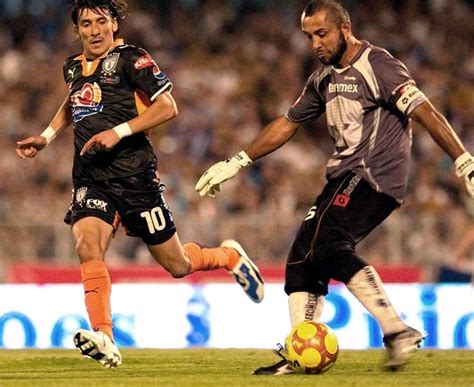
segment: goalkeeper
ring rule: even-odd
[[[224,182],[234,177],[241,169],[282,146],[290,140],[303,122],[316,119],[326,112],[327,128],[334,141],[334,151],[327,164],[327,184],[315,200],[301,226],[287,258],[285,281],[285,291],[289,297],[289,311],[293,326],[304,320],[319,321],[329,281],[333,279],[343,282],[351,292],[377,320],[381,327],[388,356],[386,367],[392,370],[400,368],[419,345],[424,335],[403,323],[386,295],[380,278],[375,269],[356,253],[355,246],[402,203],[406,191],[411,148],[411,120],[418,122],[427,130],[434,140],[453,159],[456,174],[462,179],[470,196],[474,196],[474,160],[443,115],[439,113],[415,83],[405,65],[384,50],[354,36],[348,12],[337,0],[323,0],[309,2],[301,15],[301,27],[308,44],[323,66],[310,76],[300,96],[286,114],[269,123],[246,148],[227,160],[215,164],[205,172],[195,185],[201,196],[214,196]],[[254,374],[280,375],[294,372],[284,358],[274,365],[257,369]]]

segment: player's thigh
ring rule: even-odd
[[[81,261],[84,262],[91,260],[98,260],[103,259],[108,248],[114,232],[114,226],[95,216],[88,216],[80,219],[75,222],[72,227],[73,239],[74,237],[77,252]]]
[[[287,260],[285,274],[285,291],[289,294],[293,292],[304,291],[323,295],[327,294],[328,289],[327,287],[330,279],[328,273],[321,267],[316,267],[312,261],[311,256],[312,244],[320,226],[320,223],[334,190],[330,185],[326,185],[322,192],[317,198],[308,212],[298,231],[295,239],[290,249]]]
[[[395,199],[383,193],[378,192],[366,181],[355,174],[350,174],[335,190],[325,201],[311,247],[314,261],[320,256],[325,257],[333,251],[352,249],[376,227],[388,217],[398,205]]]
[[[176,232],[171,210],[165,200],[163,193],[165,186],[157,181],[150,178],[148,174],[143,174],[136,177],[130,177],[124,184],[133,185],[132,189],[128,187],[120,193],[120,207],[119,211],[121,218],[122,225],[125,227],[127,235],[140,238],[148,245],[159,245],[164,243],[172,237]]]
[[[74,189],[70,207],[64,219],[66,223],[71,225],[77,251],[81,261],[92,259],[102,259],[110,243],[112,237],[119,224],[119,220],[116,208],[110,197],[105,190],[98,186],[85,184],[79,185]]]

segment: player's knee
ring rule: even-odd
[[[85,240],[81,241],[79,239],[76,243],[76,251],[79,257],[81,262],[84,262],[94,260],[98,260],[103,259],[105,252],[101,250],[100,246],[97,245]]]
[[[172,262],[168,264],[164,267],[171,275],[173,278],[177,279],[182,278],[190,274],[191,266],[189,262],[184,260],[181,262]]]
[[[368,264],[360,257],[356,253],[353,245],[345,241],[331,241],[324,243],[320,243],[314,251],[317,261],[323,264],[332,279],[345,283],[349,282],[352,276]]]
[[[331,277],[336,280],[342,282],[346,284],[350,281],[352,277],[364,267],[369,264],[356,254],[353,252],[346,252],[339,255],[333,263],[331,270]]]

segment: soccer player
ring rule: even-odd
[[[172,84],[145,50],[129,45],[116,38],[120,21],[125,17],[126,3],[112,0],[76,0],[71,3],[74,28],[83,46],[83,53],[68,58],[64,65],[64,76],[69,94],[48,127],[38,136],[29,137],[17,143],[16,152],[21,159],[34,157],[63,130],[73,123],[74,135],[73,198],[64,222],[71,225],[77,251],[85,294],[85,303],[93,331],[80,330],[74,334],[75,345],[84,356],[92,357],[107,368],[121,365],[121,355],[113,340],[110,300],[111,283],[103,258],[120,221],[130,236],[139,237],[145,242],[153,258],[176,279],[198,271],[223,268],[231,273],[253,302],[260,302],[264,295],[264,284],[258,269],[248,257],[238,242],[231,240],[224,241],[218,248],[205,248],[195,243],[181,245],[170,210],[163,195],[164,187],[157,174],[157,160],[148,137],[149,130],[177,117],[177,106],[171,94]]]
[[[423,339],[423,335],[403,322],[388,298],[377,271],[356,253],[355,246],[401,204],[406,191],[411,145],[410,119],[422,124],[437,144],[454,160],[456,173],[464,182],[470,195],[474,197],[474,159],[464,146],[443,115],[438,112],[418,87],[405,66],[386,51],[354,36],[349,15],[341,3],[335,0],[322,0],[308,2],[301,16],[301,27],[309,45],[323,66],[310,76],[300,96],[286,114],[269,123],[246,148],[226,161],[222,161],[209,168],[197,182],[196,189],[202,195],[214,196],[223,182],[234,177],[242,168],[277,149],[289,141],[303,122],[316,119],[325,112],[328,130],[334,141],[334,151],[327,165],[327,183],[306,216],[291,248],[286,262],[285,291],[289,297],[289,312],[293,326],[304,320],[319,321],[330,279],[341,281],[375,318],[381,326],[388,355],[387,368],[395,370],[403,366]],[[275,365],[256,369],[255,374],[285,374],[294,372],[284,357]]]

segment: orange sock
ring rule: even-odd
[[[186,256],[190,259],[191,265],[191,272],[200,271],[206,271],[224,268],[229,271],[233,269],[240,258],[240,256],[234,249],[221,247],[211,248],[205,248],[195,243],[188,243],[183,246]]]
[[[93,260],[81,264],[81,276],[85,294],[85,302],[91,326],[94,331],[101,331],[108,335],[113,340],[110,300],[111,288],[111,283],[108,271],[104,262],[100,260]]]

